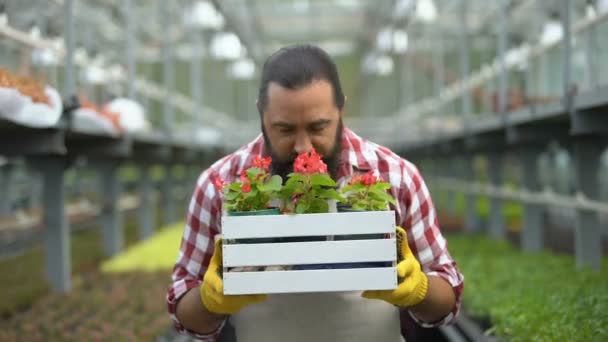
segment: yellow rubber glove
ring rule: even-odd
[[[397,266],[398,280],[398,287],[393,290],[372,290],[363,292],[362,296],[369,299],[380,299],[397,306],[402,307],[410,307],[415,305],[422,301],[425,297],[428,289],[428,279],[426,275],[422,270],[419,262],[414,256],[407,242],[407,236],[404,229],[397,226],[396,231],[398,262]]]
[[[222,250],[221,239],[215,240],[215,248],[207,270],[203,278],[203,282],[200,288],[200,293],[203,304],[209,311],[218,314],[224,314],[226,315],[233,314],[241,310],[244,306],[262,301],[266,299],[268,295],[224,295],[223,290],[224,284],[221,276],[222,272]]]

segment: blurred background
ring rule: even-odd
[[[255,105],[261,66],[267,56],[286,44],[312,43],[326,50],[336,60],[347,99],[345,124],[367,139],[387,146],[419,167],[437,207],[440,226],[466,279],[463,313],[454,326],[425,330],[404,319],[404,334],[409,340],[468,341],[499,340],[608,340],[608,277],[606,262],[608,235],[608,0],[217,0],[211,1],[103,0],[0,0],[0,341],[110,340],[183,341],[171,328],[164,297],[181,237],[187,207],[197,176],[213,162],[259,135],[259,121]],[[229,328],[221,339],[234,341]]]

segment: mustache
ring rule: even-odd
[[[286,158],[281,158],[276,154],[270,141],[264,126],[262,122],[261,127],[264,140],[269,153],[272,158],[272,161],[270,167],[271,173],[282,177],[284,182],[286,181],[287,175],[293,172],[293,165],[298,155],[296,152],[292,153]],[[338,126],[334,145],[330,151],[323,155],[322,160],[328,167],[328,172],[332,178],[336,178],[341,160],[342,142],[342,133],[343,125],[342,120],[340,120]]]

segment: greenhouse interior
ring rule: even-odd
[[[0,341],[521,341],[608,341],[608,0],[0,0],[0,333]],[[242,214],[273,208],[276,214]],[[381,216],[391,220],[381,229]]]

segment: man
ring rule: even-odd
[[[285,333],[275,329],[287,326],[294,331],[301,328],[288,319],[297,314],[301,324],[322,325],[333,318],[325,311],[346,303],[366,314],[352,315],[353,325],[344,322],[332,324],[329,330],[366,328],[352,335],[348,332],[325,331],[310,335],[304,340],[321,341],[343,338],[350,341],[383,340],[376,338],[382,329],[394,329],[394,325],[388,325],[398,307],[423,326],[433,326],[450,323],[459,311],[463,277],[448,252],[446,242],[440,232],[430,195],[417,168],[388,149],[361,138],[344,126],[342,121],[345,101],[335,64],[325,52],[315,46],[301,45],[281,49],[268,58],[263,68],[257,104],[260,115],[262,134],[247,145],[218,161],[201,174],[191,201],[180,252],[173,274],[173,282],[167,296],[169,310],[178,330],[208,341],[216,341],[228,316],[233,318],[239,340],[244,336],[253,342],[252,331],[262,331],[260,339],[264,341],[293,341],[299,332],[287,330],[293,336],[271,336]],[[222,294],[223,284],[215,269],[221,266],[221,248],[215,237],[220,233],[221,200],[211,181],[218,176],[229,182],[236,180],[241,170],[247,167],[255,156],[272,156],[271,171],[282,176],[288,175],[296,155],[313,149],[322,154],[332,177],[340,182],[356,173],[374,170],[392,185],[391,193],[399,201],[395,208],[397,230],[407,239],[404,247],[405,261],[398,263],[400,282],[395,291],[371,291],[339,301],[328,306],[326,301],[336,297],[328,296],[318,302],[323,308],[315,315],[315,304],[308,301],[292,302],[289,313],[277,310],[289,297],[259,295],[227,296]],[[317,326],[304,326],[302,331],[314,331]],[[310,307],[312,314],[300,313]]]

